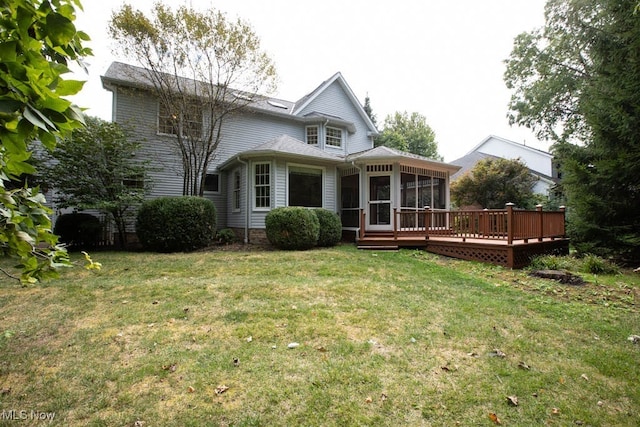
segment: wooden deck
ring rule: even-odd
[[[394,211],[392,231],[366,231],[361,227],[355,238],[359,249],[397,249],[401,247],[409,247],[422,248],[430,252],[461,259],[481,261],[513,268],[521,268],[528,265],[532,257],[543,254],[568,254],[569,241],[565,236],[565,213],[563,208],[557,212],[544,212],[540,206],[536,211],[515,210],[511,205],[503,210],[460,211],[436,211],[432,210]],[[365,212],[361,211],[361,224],[366,224]]]

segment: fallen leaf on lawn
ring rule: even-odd
[[[640,335],[632,335],[628,337],[628,340],[635,344],[640,344]]]
[[[250,336],[245,340],[249,343],[252,342],[253,339],[252,336]]]
[[[529,370],[530,368],[530,366],[524,362],[520,361],[522,362],[519,362],[518,366],[520,369]]]
[[[472,357],[476,357],[479,355],[475,352],[469,352],[471,353],[467,353],[467,356]]]
[[[11,392],[11,388],[3,388],[0,390],[0,394],[2,395],[9,394]]]
[[[500,420],[496,414],[494,413],[489,413],[489,419],[495,423],[496,425],[500,425],[502,424]]]
[[[560,377],[559,380],[560,384],[564,384],[565,382],[564,378],[562,377]]]
[[[506,398],[508,403],[513,406],[518,406],[518,400],[517,396],[507,396]]]
[[[240,362],[238,358],[234,358],[233,361],[234,366],[237,367],[240,365]]]
[[[215,392],[218,395],[220,395],[226,392],[226,391],[230,388],[224,385],[219,385],[221,386],[216,387]]]
[[[494,349],[493,351],[489,353],[489,356],[494,357],[506,358],[506,354],[500,350],[498,349]]]
[[[582,378],[587,381],[589,380],[588,376],[586,374],[582,374],[581,377]]]
[[[366,403],[372,403],[372,399],[371,397],[367,397],[365,400]]]
[[[143,421],[135,421],[134,426],[135,427],[143,427],[145,424],[145,422]]]
[[[173,364],[165,365],[162,366],[162,369],[171,372],[175,372],[177,368],[177,366],[174,362]]]
[[[387,400],[388,398],[388,396],[384,393],[382,393],[381,396],[381,401],[383,401],[383,402]]]
[[[557,415],[560,414],[560,410],[558,408],[554,407],[551,412],[553,415]]]
[[[291,342],[293,343],[289,343],[287,347],[290,349],[293,349],[299,347],[300,344],[296,342]]]
[[[316,350],[320,352],[325,352],[328,350],[323,346],[319,346],[315,348],[317,349]]]
[[[190,394],[191,393],[195,392],[195,388],[191,386],[189,386],[187,390]]]

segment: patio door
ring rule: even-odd
[[[368,194],[367,227],[368,230],[380,230],[378,231],[392,230],[392,177],[390,173],[384,174],[368,175]]]

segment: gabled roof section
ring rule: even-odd
[[[443,169],[453,173],[457,172],[461,167],[454,165],[411,153],[405,152],[384,146],[379,146],[372,149],[350,155],[345,159],[349,162],[360,163],[369,163],[375,161],[395,161],[415,164],[416,165],[425,166],[439,169]]]
[[[506,144],[510,145],[533,152],[545,155],[553,159],[553,155],[545,151],[534,148],[508,139],[493,135],[489,135],[467,153],[467,154],[471,154],[472,152],[476,151],[480,148],[487,142],[492,139],[500,141]]]
[[[271,140],[246,151],[240,153],[221,165],[219,169],[224,169],[229,165],[235,162],[239,158],[243,159],[268,156],[289,157],[301,160],[335,164],[339,164],[344,162],[344,158],[331,154],[285,134]]]
[[[478,162],[485,159],[497,160],[503,158],[477,151],[473,151],[464,156],[451,162],[451,164],[461,167],[461,169],[450,177],[452,181],[462,176],[473,169]],[[555,182],[553,178],[528,167],[529,172],[533,175],[546,182],[554,184]]]
[[[370,132],[377,134],[378,132],[376,128],[350,87],[340,72],[338,72],[321,84],[310,93],[306,95],[295,103],[292,112],[293,115],[297,115],[302,111],[323,92],[335,82],[339,84],[345,92],[358,113],[365,122]]]

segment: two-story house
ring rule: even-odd
[[[552,198],[555,197],[554,190],[560,179],[559,171],[554,161],[553,155],[547,152],[497,136],[489,135],[462,157],[451,162],[451,164],[462,167],[459,171],[452,175],[452,180],[456,180],[459,177],[472,170],[478,161],[489,158],[520,159],[529,169],[531,174],[535,177],[536,181],[533,188],[533,192],[539,194]]]
[[[340,214],[345,231],[357,235],[357,230],[392,230],[394,209],[418,209],[426,206],[442,209],[449,208],[449,178],[460,167],[384,147],[374,148],[373,140],[378,131],[341,74],[337,72],[311,92],[295,102],[255,95],[241,112],[233,115],[223,124],[221,141],[206,177],[205,196],[213,201],[217,208],[219,228],[232,228],[246,243],[265,239],[265,216],[273,208],[284,206],[302,206],[312,208],[325,208]],[[139,154],[153,162],[151,197],[182,194],[182,177],[177,156],[166,142],[175,136],[170,129],[162,126],[161,109],[150,85],[142,77],[145,70],[115,61],[102,77],[103,87],[113,93],[113,121],[127,125],[144,144]]]

